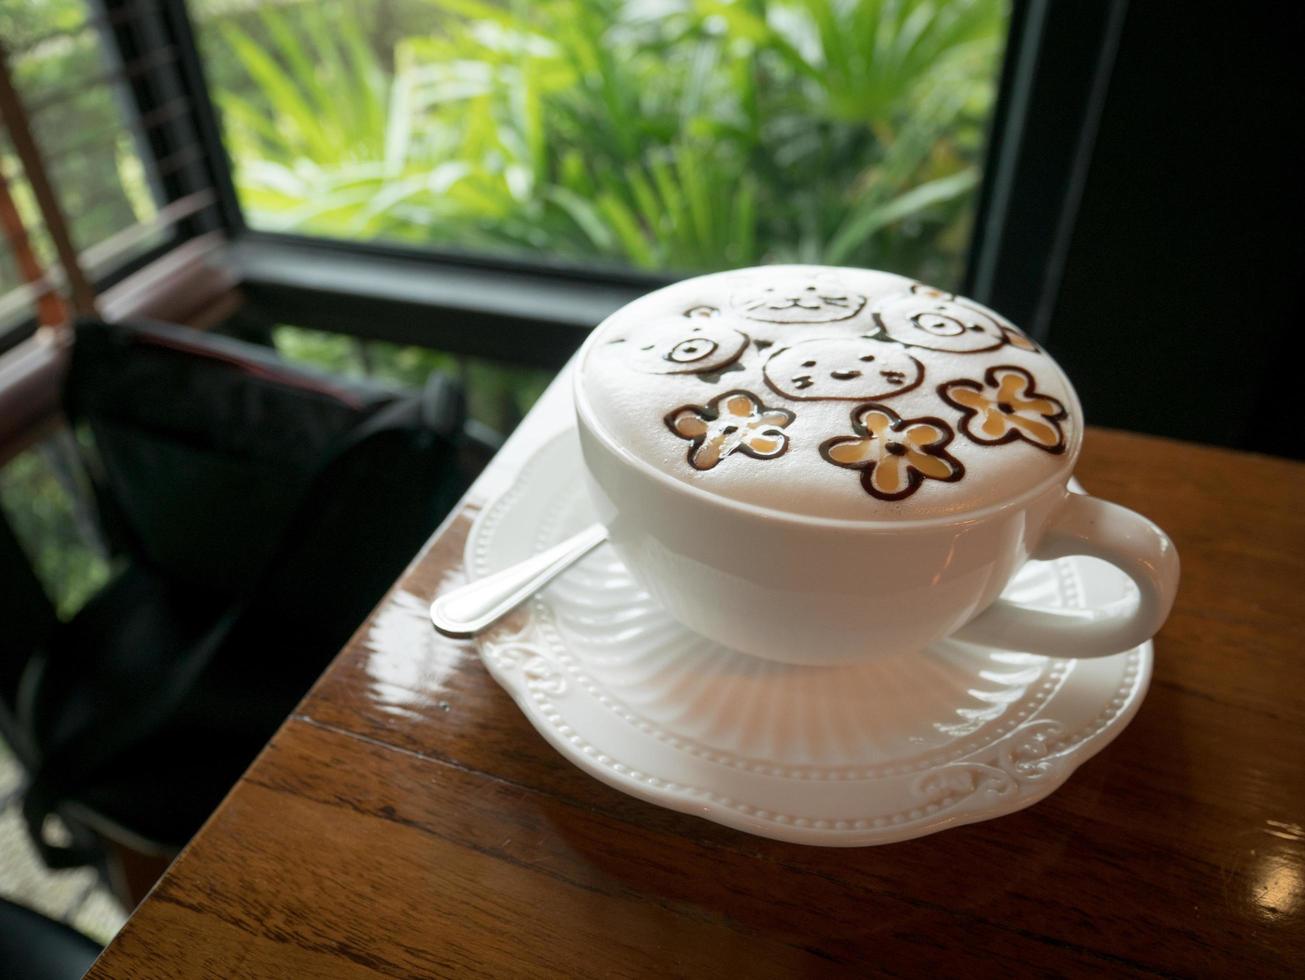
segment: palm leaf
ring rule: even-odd
[[[971,190],[978,182],[978,173],[973,170],[965,170],[915,187],[883,204],[861,209],[852,214],[824,250],[825,260],[833,264],[844,264],[869,237],[890,224],[918,214],[941,202],[947,201]]]

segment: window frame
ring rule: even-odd
[[[1001,311],[1041,343],[1049,342],[1055,303],[1125,23],[1129,0],[1112,0],[1099,4],[1058,3],[1053,0],[1012,0],[1011,29],[992,122],[963,291]]]

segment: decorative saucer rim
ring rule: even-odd
[[[548,743],[585,772],[620,791],[668,809],[693,814],[739,830],[785,841],[828,846],[861,846],[902,841],[1011,813],[1040,801],[1068,780],[1080,765],[1111,743],[1138,712],[1150,684],[1154,652],[1150,642],[1109,659],[1122,665],[1120,681],[1090,722],[1067,734],[1049,710],[1073,683],[1075,661],[1052,661],[1052,687],[1028,716],[1008,720],[999,736],[968,752],[965,746],[942,762],[869,767],[859,774],[846,771],[854,767],[799,766],[795,773],[786,766],[729,758],[729,753],[708,750],[693,752],[716,774],[732,770],[753,781],[786,781],[808,787],[866,785],[868,799],[905,790],[918,804],[858,817],[811,817],[759,806],[701,785],[666,779],[635,769],[579,733],[558,701],[578,686],[601,704],[604,693],[580,671],[567,672],[565,643],[548,602],[538,595],[527,604],[525,624],[511,634],[501,627],[478,636],[476,646],[486,667]],[[466,563],[473,574],[484,574],[489,544],[504,515],[520,504],[538,470],[537,461],[555,458],[563,442],[576,436],[568,429],[537,449],[500,496],[486,505],[467,536]],[[628,728],[624,736],[656,741],[669,758],[685,751],[692,738],[671,736],[631,711],[622,716],[618,698],[604,706]],[[1079,559],[1065,558],[1054,563],[1062,583],[1079,583]],[[906,784],[891,790],[877,786],[893,781]],[[541,526],[541,539],[554,530]]]

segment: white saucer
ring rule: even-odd
[[[945,641],[920,654],[848,668],[804,668],[771,663],[726,650],[676,624],[637,587],[609,547],[602,546],[531,601],[512,627],[500,625],[476,640],[484,663],[541,734],[568,759],[602,781],[641,799],[763,836],[809,844],[850,846],[895,842],[1022,809],[1049,794],[1120,732],[1139,708],[1151,677],[1152,644],[1099,661],[1056,660]],[[525,464],[512,487],[484,511],[467,538],[466,562],[473,579],[498,570],[562,539],[595,520],[579,476],[582,464],[574,431],[552,439]],[[1125,594],[1132,584],[1112,567],[1087,558],[1028,563],[1005,595],[1048,606],[1096,605]]]

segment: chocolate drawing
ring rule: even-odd
[[[917,283],[907,291],[889,296],[877,302],[872,311],[876,322],[886,336],[912,346],[949,353],[978,353],[996,350],[1007,344],[1034,352],[1041,351],[1016,328],[993,311],[969,299]]]
[[[745,366],[741,359],[735,359],[723,367],[713,370],[702,372],[695,372],[693,376],[705,383],[711,385],[717,385],[721,383],[724,375],[732,373],[745,371]]]
[[[856,407],[850,414],[854,435],[834,437],[821,444],[819,451],[825,460],[841,467],[860,471],[862,487],[868,494],[882,500],[900,500],[912,495],[926,479],[950,482],[961,481],[965,472],[963,465],[945,450],[953,437],[953,430],[945,421],[932,417],[904,419],[886,405],[868,403]]]
[[[795,413],[781,408],[768,408],[752,393],[742,390],[733,390],[715,397],[704,406],[686,405],[667,414],[664,418],[667,427],[677,436],[690,442],[687,454],[688,463],[696,470],[710,470],[727,457],[737,452],[756,459],[768,459],[780,456],[789,448],[789,436],[783,431],[795,418]]]
[[[1025,369],[1012,365],[1000,365],[987,369],[982,382],[971,379],[960,379],[940,384],[937,391],[944,401],[962,413],[959,429],[972,441],[981,445],[996,445],[1022,440],[1046,452],[1058,455],[1066,450],[1066,439],[1061,424],[1068,414],[1060,401],[1037,391],[1035,378]]]
[[[732,293],[730,303],[735,311],[750,319],[779,324],[801,324],[839,321],[854,317],[864,306],[867,298],[846,288],[833,272],[803,273],[776,271],[773,275],[757,276],[743,280]]]
[[[751,342],[749,337],[712,316],[689,316],[684,317],[660,318],[636,327],[626,338],[622,351],[631,367],[642,372],[656,374],[697,374],[721,371],[736,362]]]
[[[1042,348],[1034,341],[1021,331],[1012,326],[1006,326],[1002,328],[1007,344],[1018,349],[1034,353],[1042,353]]]
[[[778,394],[794,400],[848,400],[861,401],[886,398],[916,388],[924,379],[924,366],[900,345],[866,337],[844,336],[805,340],[777,350],[768,359],[763,370],[767,385]]]

